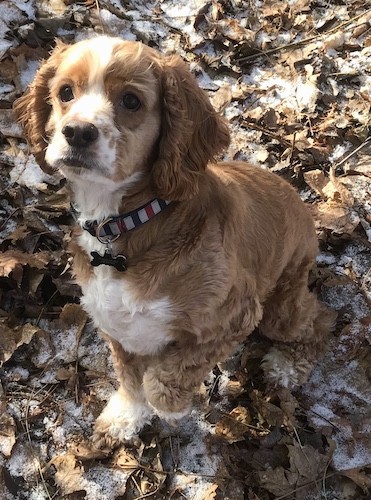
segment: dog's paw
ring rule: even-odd
[[[176,412],[166,411],[157,410],[156,408],[153,408],[157,416],[162,419],[166,421],[168,424],[172,426],[176,426],[179,420],[186,416],[190,413],[192,407],[188,407],[183,411]]]
[[[119,393],[115,393],[111,398],[101,414],[96,421],[92,439],[92,443],[95,448],[106,450],[110,450],[124,443],[128,444],[137,445],[139,442],[138,434],[145,425],[150,423],[153,413],[147,405],[141,402],[134,402],[128,401]]]
[[[261,365],[263,370],[266,382],[270,385],[276,387],[278,386],[291,389],[306,382],[313,368],[313,364],[303,358],[298,360],[288,352],[286,352],[278,348],[273,347],[269,351],[263,358]]]

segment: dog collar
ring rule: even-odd
[[[93,220],[86,220],[81,227],[97,238],[101,243],[111,242],[117,239],[121,234],[137,228],[151,219],[156,215],[163,211],[172,202],[156,198],[139,208],[124,214],[116,216],[111,216],[100,222]],[[78,221],[80,212],[75,204],[71,203],[71,211],[75,220]]]
[[[98,252],[90,252],[93,259],[91,263],[94,267],[103,264],[112,266],[121,271],[126,271],[126,257],[122,255],[112,256],[112,243],[118,239],[122,234],[137,228],[147,222],[165,209],[172,202],[156,198],[136,209],[127,213],[116,216],[111,216],[100,222],[93,220],[87,220],[82,224],[82,228],[98,239],[98,241],[106,245],[106,250],[103,255]],[[80,214],[77,206],[71,203],[71,213],[77,222]]]

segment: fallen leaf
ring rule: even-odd
[[[371,476],[368,474],[363,470],[356,468],[352,469],[346,470],[345,471],[341,471],[341,474],[349,478],[350,479],[360,487],[367,496],[367,494],[371,488]]]
[[[247,408],[239,406],[232,410],[229,414],[223,416],[221,420],[216,424],[215,431],[216,435],[225,439],[227,442],[232,443],[240,441],[244,439],[244,435],[248,430],[248,426],[251,421],[251,417]]]
[[[49,260],[49,256],[47,252],[39,252],[35,254],[29,254],[16,249],[13,249],[0,253],[0,276],[8,277],[17,267],[27,265],[34,268],[41,269],[45,268]]]
[[[331,203],[321,203],[317,205],[317,211],[315,215],[315,223],[318,228],[330,230],[330,231],[340,235],[344,234],[351,235],[360,223],[360,219],[357,213],[351,209],[339,206],[330,202]]]
[[[6,403],[1,401],[0,406],[0,452],[6,457],[10,457],[12,449],[16,441],[15,433],[16,429],[15,422],[13,418],[6,410]]]
[[[297,473],[293,473],[287,470],[280,466],[274,469],[269,469],[265,471],[259,471],[256,473],[259,483],[262,487],[278,497],[286,495],[294,491],[299,477]]]
[[[73,453],[67,453],[54,457],[49,463],[49,465],[53,465],[56,469],[55,480],[64,495],[69,495],[78,491],[84,490],[82,483],[82,481],[84,470]]]
[[[14,328],[9,327],[5,318],[0,318],[0,366],[5,362],[10,359],[12,355],[17,348],[23,344],[29,344],[35,333],[41,330],[37,327],[28,323],[22,326],[18,326]]]

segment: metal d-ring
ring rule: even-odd
[[[113,218],[108,218],[103,221],[97,226],[96,233],[96,237],[100,243],[109,246],[114,242],[120,237],[120,234],[114,235],[108,235],[101,237],[99,233],[103,226],[107,224],[113,220]]]

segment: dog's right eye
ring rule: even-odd
[[[59,91],[59,97],[62,102],[66,102],[70,101],[74,99],[74,95],[73,92],[72,87],[68,85],[65,85],[61,87]]]

